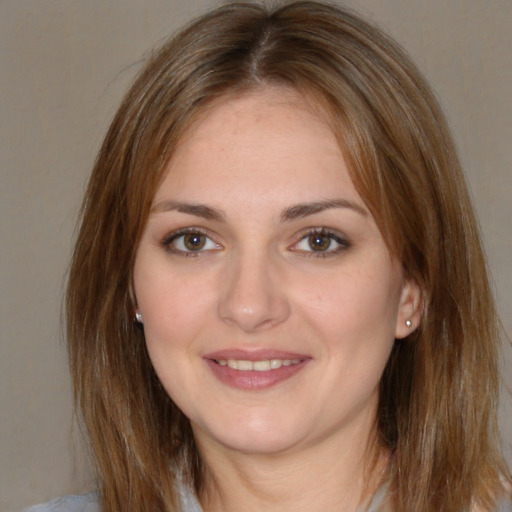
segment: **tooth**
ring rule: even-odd
[[[267,371],[279,368],[283,366],[285,367],[297,364],[301,362],[301,359],[284,359],[286,360],[277,359],[253,361],[247,360],[238,360],[230,359],[226,360],[220,359],[216,361],[219,365],[228,367],[235,370],[248,371],[252,370],[259,371]]]
[[[253,369],[257,371],[267,371],[271,369],[271,362],[268,360],[263,360],[261,361],[255,361],[253,364]]]
[[[236,362],[239,370],[253,370],[253,363],[252,361],[242,360],[237,360]]]

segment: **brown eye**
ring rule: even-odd
[[[313,234],[308,237],[308,244],[311,249],[316,252],[322,252],[327,250],[330,248],[332,241],[332,237],[327,235],[319,234]]]
[[[188,230],[181,230],[170,235],[162,241],[162,245],[172,253],[184,255],[198,255],[204,252],[223,249],[222,247],[213,241],[207,234],[195,229]]]
[[[334,256],[349,248],[351,244],[341,233],[334,231],[322,228],[312,230],[308,233],[305,233],[303,237],[295,244],[291,248],[292,251],[296,251],[308,256],[316,256],[321,257]]]
[[[206,244],[207,238],[205,235],[198,233],[190,233],[183,236],[183,243],[186,248],[191,251],[197,251],[203,249]]]

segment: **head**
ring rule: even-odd
[[[385,34],[347,10],[312,2],[298,2],[271,10],[254,3],[225,6],[192,23],[152,56],[120,106],[99,154],[87,190],[68,288],[68,335],[75,390],[103,477],[105,488],[132,489],[145,483],[155,496],[167,497],[170,481],[155,478],[171,460],[183,466],[199,489],[203,472],[188,421],[161,387],[148,356],[142,327],[133,321],[137,300],[133,282],[134,262],[156,193],[180,143],[218,105],[271,88],[292,91],[303,99],[330,129],[344,157],[352,183],[373,218],[393,258],[399,263],[403,278],[420,289],[420,310],[416,328],[395,342],[381,380],[377,420],[378,441],[393,453],[396,483],[404,467],[420,475],[415,492],[406,491],[420,500],[429,486],[445,486],[447,468],[460,477],[482,460],[475,439],[489,451],[488,428],[496,398],[495,317],[474,216],[446,122],[430,88],[402,50]],[[118,448],[107,456],[105,441]],[[483,485],[471,476],[468,487]],[[447,447],[440,457],[439,446]]]

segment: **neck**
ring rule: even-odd
[[[202,449],[199,435],[198,444],[208,471],[205,482],[205,490],[201,497],[202,509],[208,512],[237,512],[241,510],[248,512],[264,510],[271,512],[296,512],[337,511],[354,512],[368,501],[381,484],[383,475],[388,464],[387,451],[378,448],[376,442],[356,443],[339,443],[335,450],[331,441],[304,448],[275,454],[251,454],[223,449],[216,450],[209,446],[207,450]]]

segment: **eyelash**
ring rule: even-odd
[[[196,250],[186,250],[177,248],[174,244],[179,239],[188,235],[194,235],[204,237],[211,243],[215,244],[216,248],[221,248],[221,246],[212,240],[212,238],[206,230],[199,228],[194,227],[190,228],[183,228],[168,235],[162,240],[161,245],[168,251],[179,256],[192,257],[197,257],[204,253],[216,249],[203,249],[202,247]]]
[[[324,258],[333,256],[351,247],[351,243],[336,232],[323,228],[309,229],[301,233],[299,240],[290,247],[291,251],[300,253],[307,257],[316,258]],[[197,227],[191,227],[178,230],[168,235],[161,241],[161,245],[169,252],[180,256],[191,257],[197,257],[207,252],[222,248],[220,245],[213,241],[208,231]],[[206,244],[211,243],[215,245],[215,248],[209,248],[205,249],[201,247],[196,250],[192,250],[180,249],[174,245],[178,240],[187,235],[194,235],[207,238]],[[325,250],[321,251],[297,249],[297,246],[308,239],[315,236],[329,238],[329,245]],[[334,242],[339,245],[333,249],[329,248],[332,242]]]
[[[323,228],[316,228],[314,229],[310,229],[301,234],[299,241],[294,244],[291,249],[293,251],[300,252],[307,257],[318,258],[327,258],[338,254],[341,252],[350,248],[351,244],[347,239],[342,237],[339,233]],[[339,245],[333,249],[328,248],[323,251],[305,250],[295,248],[302,242],[314,236],[328,238],[330,245],[333,241]]]

